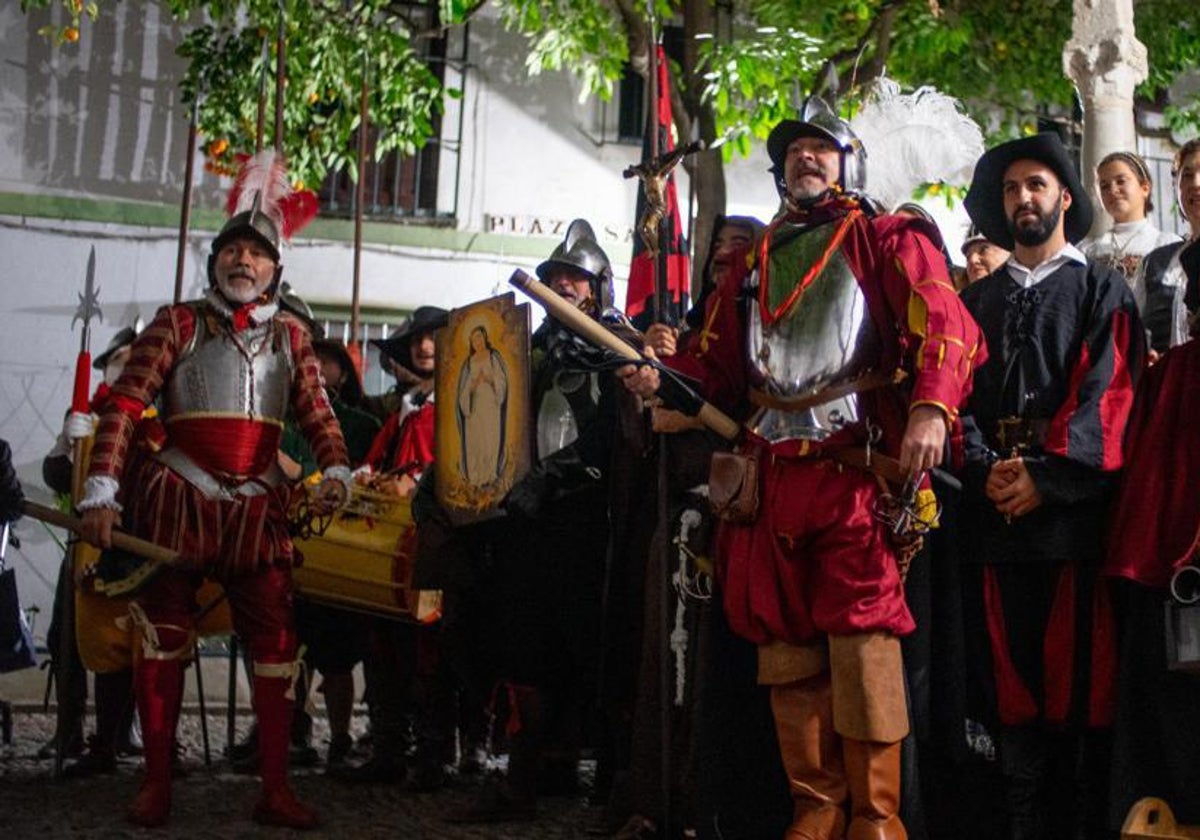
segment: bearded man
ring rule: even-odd
[[[748,431],[739,450],[759,500],[723,523],[717,541],[718,575],[730,629],[758,647],[758,683],[769,686],[777,739],[794,804],[788,840],[902,840],[907,834],[899,814],[900,744],[909,727],[899,638],[915,628],[904,597],[896,530],[878,516],[883,507],[926,487],[925,473],[940,463],[960,405],[969,391],[973,365],[986,357],[977,329],[955,295],[936,228],[920,218],[877,214],[865,195],[866,153],[859,138],[823,101],[810,96],[798,120],[785,120],[772,131],[767,146],[784,209],[759,241],[755,269],[747,277],[745,266],[716,289],[708,305],[704,339],[694,351],[674,356],[665,363],[699,381],[706,398],[747,423]],[[644,397],[658,392],[658,371],[630,366],[620,371],[630,389]],[[876,472],[889,462],[892,485]]]
[[[163,307],[134,343],[129,360],[102,411],[83,499],[83,537],[96,546],[110,547],[112,529],[122,515],[126,530],[179,552],[180,562],[157,572],[135,602],[130,615],[141,630],[142,648],[134,667],[135,694],[143,729],[146,775],[127,816],[136,825],[155,826],[165,823],[170,811],[172,752],[183,687],[183,668],[194,647],[195,592],[205,575],[222,583],[228,596],[237,633],[251,652],[262,794],[253,813],[257,822],[305,830],[317,824],[317,814],[297,801],[287,781],[293,682],[298,673],[296,636],[292,614],[292,546],[286,514],[291,488],[276,460],[286,416],[292,411],[324,475],[311,507],[329,513],[348,498],[350,472],[345,445],[322,384],[308,331],[298,318],[279,309],[280,241],[290,221],[282,207],[261,207],[261,191],[244,193],[254,204],[230,219],[213,242],[208,264],[210,287],[204,299]],[[166,439],[154,453],[130,449],[134,428],[146,407],[161,396]]]
[[[1088,261],[1074,245],[1091,227],[1092,207],[1058,135],[1040,134],[994,147],[978,161],[965,206],[985,238],[1013,252],[1007,263],[964,291],[961,298],[983,330],[992,354],[978,370],[965,422],[967,487],[963,498],[967,602],[963,614],[980,622],[972,635],[979,648],[967,661],[980,669],[975,676],[980,717],[994,730],[1013,838],[1104,836],[1102,798],[1108,765],[1105,734],[1113,715],[1115,650],[1109,593],[1098,581],[1109,495],[1123,462],[1122,439],[1146,349],[1136,303],[1119,273]],[[1065,824],[1048,826],[1046,813]]]

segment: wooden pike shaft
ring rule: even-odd
[[[114,530],[112,536],[113,546],[156,562],[170,564],[179,560],[178,553],[157,544],[133,536],[124,532]],[[23,513],[33,518],[79,533],[82,527],[82,521],[77,517],[25,499],[22,507]]]

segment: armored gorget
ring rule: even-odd
[[[880,342],[861,287],[840,247],[832,242],[839,225],[838,220],[815,227],[782,225],[775,230],[766,268],[757,271],[759,305],[752,305],[747,334],[752,386],[758,392],[763,408],[755,423],[756,431],[770,442],[794,438],[818,440],[860,419],[859,400],[851,384],[879,366]]]

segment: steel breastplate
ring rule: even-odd
[[[589,401],[592,406],[598,405],[600,395],[597,375],[578,371],[564,370],[554,374],[550,386],[542,396],[538,406],[537,421],[537,458],[541,460],[578,440],[581,425],[574,404],[581,399]]]
[[[822,401],[822,391],[858,378],[878,366],[881,345],[862,290],[840,247],[833,253],[822,270],[801,293],[792,308],[770,323],[765,323],[758,305],[750,306],[748,337],[752,384],[771,397],[783,400],[802,399],[810,406],[796,412],[773,407],[765,409],[756,423],[757,432],[771,442],[791,438],[820,440],[843,425],[859,421],[859,399],[854,393]],[[820,261],[832,238],[837,224],[829,224],[797,233],[770,252],[768,306],[774,310],[796,287],[810,267]]]
[[[192,341],[181,350],[163,390],[163,418],[167,431],[167,444],[155,457],[211,498],[230,498],[235,495],[253,495],[264,487],[277,486],[284,478],[276,462],[291,391],[293,364],[290,345],[285,329],[273,321],[231,335],[220,329],[212,329],[201,309]]]
[[[210,331],[202,314],[198,318],[194,337],[178,358],[165,388],[163,417],[166,422],[198,416],[234,417],[282,424],[287,414],[293,367],[290,344],[284,331],[273,321],[231,335],[224,330]]]

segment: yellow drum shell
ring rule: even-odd
[[[441,592],[413,590],[411,586],[416,535],[409,498],[356,486],[347,505],[337,513],[323,534],[295,542],[303,562],[292,572],[297,593],[314,601],[381,616],[430,623],[441,616]]]

